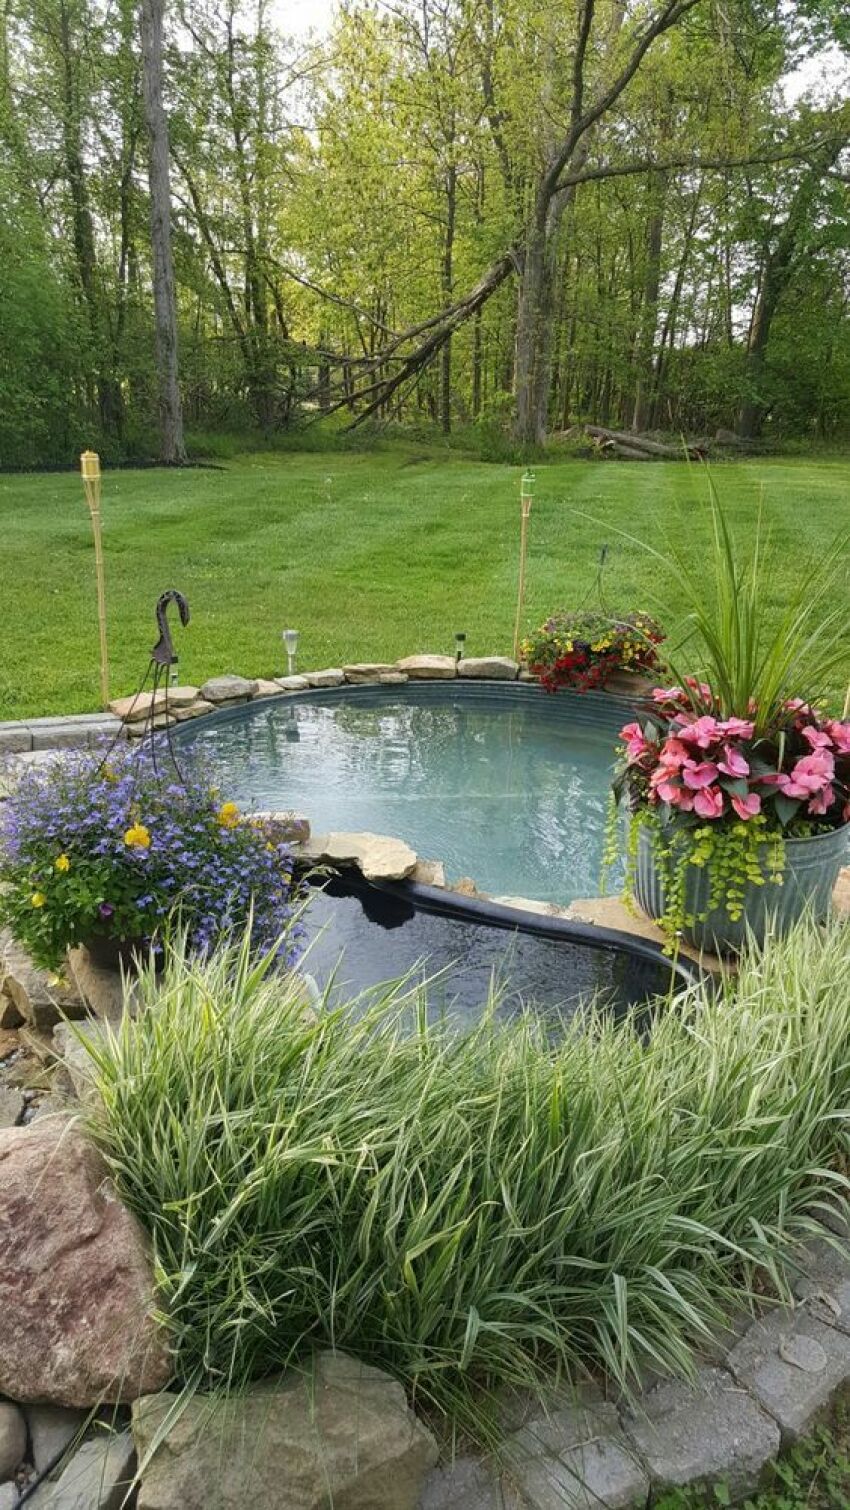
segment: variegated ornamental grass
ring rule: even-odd
[[[782,1292],[788,1263],[817,1216],[845,1199],[850,1077],[850,931],[836,924],[826,931],[805,927],[743,962],[738,979],[716,995],[707,986],[658,1005],[651,1026],[639,1016],[622,1025],[590,1012],[553,1044],[532,1011],[509,1026],[497,1025],[488,1010],[468,1036],[426,1024],[420,1003],[403,986],[388,986],[360,1016],[348,1009],[307,1011],[299,982],[231,950],[201,962],[172,957],[162,983],[145,978],[143,1010],[94,1051],[103,1103],[92,1127],[125,1197],[153,1235],[162,1302],[184,1379],[232,1386],[281,1366],[314,1343],[334,1344],[394,1371],[415,1397],[485,1437],[493,1394],[506,1383],[542,1388],[556,1376],[601,1369],[627,1386],[643,1365],[687,1371],[694,1347],[753,1289]]]

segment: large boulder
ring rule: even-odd
[[[162,1330],[151,1317],[154,1289],[148,1243],[139,1224],[117,1198],[100,1154],[67,1118],[59,1116],[0,1132],[0,1392],[13,1398],[76,1407],[131,1400],[165,1386],[172,1370]]]
[[[379,1370],[339,1354],[322,1353],[306,1372],[291,1371],[279,1384],[260,1384],[228,1400],[197,1396],[175,1413],[176,1396],[165,1393],[138,1401],[133,1409],[133,1430],[141,1472],[138,1510],[245,1510],[246,1506],[274,1506],[276,1510],[409,1510],[416,1510],[426,1472],[437,1460],[435,1440],[409,1409],[401,1386]],[[162,1441],[158,1441],[171,1411],[176,1414]]]
[[[134,1477],[135,1461],[133,1442],[129,1431],[96,1437],[84,1444],[69,1461],[57,1480],[43,1482],[28,1502],[29,1510],[124,1510]]]
[[[380,682],[381,678],[394,672],[396,668],[393,664],[385,663],[356,663],[347,665],[343,669],[346,682],[357,684],[373,683]]]

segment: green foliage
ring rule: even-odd
[[[688,607],[680,644],[710,690],[709,710],[722,718],[753,719],[757,736],[780,728],[788,702],[796,698],[817,706],[832,684],[836,669],[847,661],[848,534],[844,529],[823,548],[800,550],[780,615],[770,613],[778,567],[776,547],[771,548],[761,509],[747,534],[733,525],[729,508],[723,504],[713,479],[708,473],[708,548],[693,538],[685,549],[668,538],[666,548],[643,540],[643,547],[671,578]],[[684,670],[677,667],[677,652],[666,649],[664,657],[683,686],[687,685]],[[708,710],[698,691],[693,691],[694,706],[700,713]]]
[[[656,1008],[650,1032],[644,1015],[616,1026],[605,1013],[579,1019],[555,1045],[533,1013],[503,1028],[487,1012],[465,1037],[446,1025],[429,1026],[415,995],[391,985],[368,1004],[307,1012],[301,982],[270,976],[243,948],[192,966],[175,954],[160,986],[150,973],[142,982],[142,1010],[92,1048],[102,1101],[91,1123],[123,1196],[151,1232],[162,1305],[177,1350],[178,1374],[231,1385],[280,1366],[313,1344],[332,1343],[394,1371],[418,1400],[487,1436],[486,1405],[506,1383],[541,1389],[556,1377],[599,1367],[627,1386],[644,1364],[679,1373],[731,1304],[745,1302],[756,1279],[783,1291],[783,1264],[820,1212],[842,1199],[850,1048],[850,986],[845,929],[803,930],[747,960],[721,993],[698,987]]]

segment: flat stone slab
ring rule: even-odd
[[[380,675],[379,682],[382,685],[402,685],[407,683],[409,679],[407,673],[395,670]]]
[[[780,1451],[780,1432],[776,1423],[723,1368],[701,1368],[693,1384],[671,1380],[659,1384],[642,1397],[634,1409],[623,1413],[624,1429],[649,1471],[654,1491],[661,1493],[686,1485],[709,1486],[718,1480],[727,1485],[734,1499],[756,1489],[766,1464]]]
[[[37,751],[70,748],[83,748],[122,734],[123,728],[121,721],[110,714],[81,715],[64,718],[29,720],[29,726],[32,737],[31,749]]]
[[[457,675],[462,678],[500,680],[516,680],[519,670],[519,664],[510,657],[492,656],[494,657],[462,658],[457,664]]]
[[[593,1406],[568,1407],[528,1424],[508,1440],[506,1451],[509,1477],[516,1483],[523,1504],[534,1510],[626,1510],[646,1503],[650,1487],[649,1479],[631,1443],[622,1430],[615,1406],[601,1403]]]
[[[307,676],[297,675],[290,676],[283,676],[275,679],[278,689],[285,692],[293,692],[306,691],[310,686]]]
[[[199,692],[197,687],[187,685],[158,689],[156,693],[144,692],[112,700],[109,705],[111,712],[122,721],[135,722],[147,720],[152,714],[165,710],[166,706],[173,710],[189,706],[198,699]]]
[[[228,674],[212,678],[205,682],[199,690],[199,696],[206,701],[218,705],[246,701],[256,696],[258,684],[256,680],[250,680],[237,675]]]
[[[175,717],[177,722],[181,722],[207,714],[215,710],[215,705],[203,699],[199,698],[187,706],[175,710]]]
[[[385,663],[357,663],[346,665],[343,669],[345,681],[354,684],[359,684],[380,681],[381,677],[393,673],[396,669],[393,664]]]
[[[90,1418],[90,1412],[56,1406],[34,1404],[24,1408],[31,1441],[34,1466],[39,1473],[46,1471],[61,1451],[65,1450],[83,1431]]]
[[[491,899],[499,905],[530,913],[544,916],[564,918],[568,917],[568,909],[560,907],[556,904],[517,896],[496,896]]]
[[[346,679],[342,668],[327,668],[321,670],[305,673],[308,685],[313,688],[331,688],[343,685]]]
[[[514,1495],[507,1497],[502,1490],[498,1478],[483,1461],[466,1455],[449,1464],[441,1465],[428,1474],[417,1510],[506,1510],[519,1503]]]
[[[803,1306],[791,1314],[784,1308],[755,1323],[729,1353],[728,1366],[735,1377],[779,1423],[784,1445],[791,1444],[806,1434],[835,1391],[850,1380],[850,1336],[835,1326],[824,1325]]]
[[[417,864],[417,854],[402,840],[365,832],[336,832],[315,836],[301,849],[302,858],[319,864],[323,863],[358,867],[368,880],[401,880],[411,875]]]
[[[457,675],[457,662],[453,656],[444,655],[418,654],[398,660],[394,669],[406,674],[410,679],[454,679]]]
[[[47,972],[36,967],[25,952],[9,934],[5,932],[0,937],[0,991],[11,1000],[21,1019],[40,1032],[48,1031],[65,1018],[80,1018],[86,1015],[85,1006],[76,990],[64,983],[54,982]]]
[[[663,948],[666,940],[660,928],[647,916],[641,912],[631,912],[620,898],[612,896],[574,900],[562,915],[570,919],[637,936],[658,944],[659,948]],[[722,961],[715,955],[695,949],[681,942],[680,952],[709,970],[718,972],[730,968],[729,961]]]

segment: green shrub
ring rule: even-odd
[[[146,978],[143,1011],[96,1053],[103,1104],[92,1125],[125,1197],[152,1233],[162,1296],[184,1377],[231,1384],[280,1366],[313,1342],[332,1343],[391,1369],[421,1399],[485,1433],[481,1404],[503,1383],[540,1387],[555,1376],[600,1367],[627,1385],[643,1364],[686,1372],[692,1347],[755,1282],[783,1290],[783,1267],[820,1206],[842,1201],[850,1063],[848,931],[803,930],[742,966],[738,983],[716,997],[701,988],[659,1007],[651,1034],[639,1019],[618,1027],[602,1014],[590,1015],[554,1047],[532,1014],[504,1028],[487,1015],[467,1037],[426,1023],[402,988],[391,987],[359,1018],[349,1010],[306,1012],[298,977],[282,980],[231,951],[202,964],[172,958],[161,986]]]

